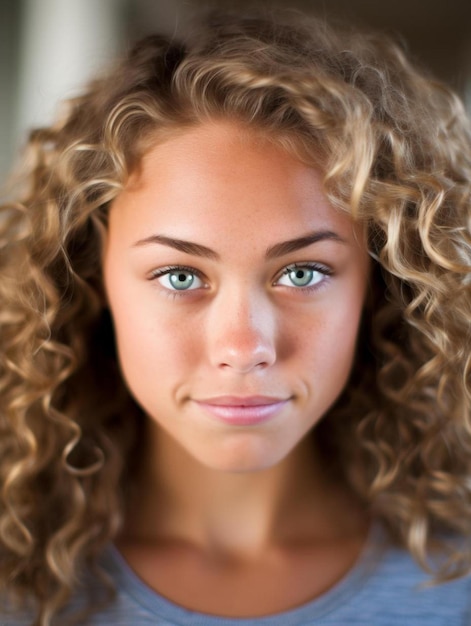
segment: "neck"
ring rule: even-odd
[[[192,457],[161,429],[151,425],[146,439],[148,452],[143,455],[142,467],[137,477],[136,488],[130,503],[123,541],[156,542],[174,540],[185,542],[211,552],[236,555],[246,558],[255,558],[269,548],[305,540],[328,539],[360,532],[364,519],[359,507],[324,471],[313,438],[306,438],[282,461],[274,467],[254,472],[237,473],[216,471],[203,465]]]

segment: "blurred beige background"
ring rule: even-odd
[[[192,12],[200,6],[240,7],[245,5],[288,6],[314,12],[327,17],[332,15],[346,22],[372,27],[402,41],[419,63],[431,69],[433,73],[459,91],[471,111],[471,0],[304,0],[251,2],[223,0],[208,1],[188,0],[0,0],[0,179],[4,180],[14,161],[29,128],[50,122],[60,99],[74,94],[86,80],[106,65],[139,36],[158,30],[176,33],[184,28]]]

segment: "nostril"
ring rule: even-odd
[[[248,363],[244,366],[245,365],[235,363],[233,362],[221,362],[218,366],[222,369],[229,369],[238,371],[240,373],[247,373],[253,370],[260,369],[264,369],[270,366],[270,363],[266,361],[254,362]]]

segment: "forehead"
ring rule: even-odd
[[[234,239],[266,235],[280,240],[298,236],[300,232],[317,228],[337,228],[346,233],[354,228],[349,216],[333,208],[324,193],[322,171],[304,163],[275,139],[271,140],[263,131],[254,130],[232,122],[213,122],[199,125],[180,132],[166,141],[155,144],[144,156],[139,168],[131,177],[126,187],[113,204],[111,217],[117,212],[129,231],[138,231],[140,227],[162,230],[179,228],[178,236],[192,239],[205,236],[209,233],[231,233]]]
[[[129,179],[127,187],[136,187],[155,173],[157,167],[162,174],[167,170],[174,170],[180,166],[184,166],[187,173],[195,172],[200,176],[208,166],[223,179],[228,167],[231,171],[251,168],[256,160],[270,160],[270,165],[274,168],[276,161],[285,170],[289,161],[299,166],[302,159],[314,167],[314,157],[308,154],[300,139],[296,135],[278,132],[272,133],[266,129],[231,120],[217,119],[184,127],[167,130],[162,136],[158,133],[154,142],[144,154],[138,166]],[[231,161],[235,155],[240,158]]]

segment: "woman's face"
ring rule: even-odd
[[[129,389],[152,421],[181,445],[195,459],[214,470],[249,471],[271,467],[286,457],[329,409],[343,389],[351,370],[368,277],[368,260],[362,230],[330,205],[323,192],[320,173],[306,166],[279,147],[262,140],[261,135],[229,122],[203,124],[154,147],[143,159],[142,166],[114,202],[110,212],[109,233],[104,259],[105,285],[114,323],[121,368]]]

